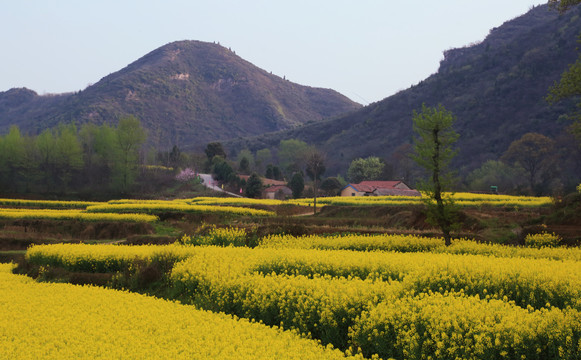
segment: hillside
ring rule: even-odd
[[[226,145],[233,151],[246,147],[252,150],[275,147],[281,139],[296,138],[316,145],[328,154],[328,174],[345,173],[351,159],[373,155],[388,159],[399,146],[412,142],[412,112],[421,108],[422,103],[431,106],[441,103],[456,115],[456,129],[460,136],[458,143],[459,153],[456,159],[456,167],[465,172],[480,166],[486,160],[498,158],[508,147],[511,142],[528,132],[537,132],[553,137],[563,133],[563,129],[569,124],[561,116],[573,107],[572,103],[564,103],[550,107],[545,100],[548,89],[577,57],[577,37],[581,32],[581,6],[561,15],[545,6],[539,6],[491,31],[482,42],[467,47],[445,51],[438,72],[416,85],[376,103],[367,106],[355,112],[323,122],[307,125],[293,130],[260,136],[247,140],[230,142]]]
[[[118,72],[108,75],[95,84],[80,92],[67,94],[40,96],[31,90],[23,88],[0,92],[0,133],[5,133],[12,124],[18,125],[24,132],[35,133],[63,122],[115,123],[121,115],[131,114],[139,118],[148,130],[150,143],[162,149],[177,145],[184,148],[201,149],[210,141],[222,140],[293,128],[305,123],[313,122],[357,109],[361,106],[333,90],[316,88],[298,85],[263,70],[244,60],[228,49],[216,44],[194,41],[181,41],[168,44],[151,52]]]

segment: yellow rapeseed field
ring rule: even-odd
[[[0,218],[9,219],[37,219],[60,220],[102,221],[140,222],[154,222],[159,220],[157,216],[147,214],[125,213],[89,213],[84,210],[58,209],[32,209],[20,208],[16,209],[10,208],[0,208]]]
[[[190,306],[137,294],[92,287],[85,287],[62,284],[36,283],[26,277],[10,274],[11,265],[0,265],[0,358],[7,359],[213,359],[345,359],[343,352],[322,347],[315,341],[302,338],[296,334],[229,316],[196,309]]]
[[[110,213],[145,213],[168,212],[205,213],[222,213],[246,216],[273,216],[275,213],[271,211],[248,208],[241,207],[227,206],[197,205],[190,205],[186,203],[177,201],[172,201],[164,202],[158,201],[142,202],[113,203],[109,204],[90,206],[85,211],[93,213],[105,212]]]
[[[540,197],[518,196],[465,193],[453,193],[448,195],[454,200],[457,205],[464,206],[480,206],[484,205],[491,206],[520,207],[543,206],[547,206],[553,203],[551,197]],[[408,205],[419,204],[423,201],[423,197],[405,196],[376,196],[344,197],[338,196],[336,197],[325,197],[317,199],[317,203],[323,205],[348,205],[352,206],[395,205]],[[305,205],[312,205],[314,199],[297,199],[287,201],[290,203]]]
[[[200,308],[227,313],[298,331],[352,353],[362,352],[366,355],[394,356],[398,358],[466,358],[487,359],[493,357],[513,359],[530,358],[547,359],[557,350],[561,359],[575,359],[578,353],[581,324],[578,311],[581,306],[581,263],[577,261],[422,252],[411,253],[283,248],[260,248],[185,246],[146,246],[140,247],[75,245],[57,246],[32,246],[27,256],[37,264],[56,265],[84,271],[115,271],[137,259],[164,259],[178,262],[171,273],[174,290]]]

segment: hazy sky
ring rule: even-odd
[[[290,1],[268,0],[167,0],[163,1],[143,0],[136,1],[112,0],[89,1],[77,0],[15,0],[3,2],[0,13],[0,92],[15,87],[27,87],[41,94],[77,91],[124,67],[149,52],[167,43],[178,40],[216,41],[233,50],[240,56],[261,68],[300,84],[334,89],[356,101],[365,104],[383,99],[418,82],[437,71],[444,50],[483,40],[490,30],[546,1],[524,0],[441,0],[437,1],[353,0],[296,0]]]

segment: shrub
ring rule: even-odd
[[[237,246],[245,246],[247,237],[246,231],[242,229],[230,227],[224,228],[218,228],[213,224],[209,229],[209,231],[205,231],[205,226],[202,227],[203,234],[191,236],[185,234],[177,241],[180,243],[186,245],[207,245],[230,246],[228,245]]]
[[[561,241],[561,237],[553,233],[541,232],[543,233],[532,234],[528,234],[525,238],[525,245],[528,247],[540,248],[549,247],[554,247],[558,246]]]

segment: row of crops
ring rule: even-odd
[[[343,350],[345,355],[356,354],[387,359],[577,359],[581,349],[581,266],[578,250],[564,248],[520,249],[456,241],[457,250],[443,251],[432,239],[391,236],[358,237],[354,235],[349,237],[265,237],[258,248],[173,245],[136,247],[109,245],[43,245],[30,248],[27,254],[28,262],[45,267],[61,267],[70,271],[89,272],[130,272],[137,260],[147,263],[163,263],[170,270],[167,279],[179,297],[201,309],[225,313],[294,331]],[[234,238],[242,234],[232,233],[226,236]],[[375,242],[383,251],[372,248]],[[398,252],[387,250],[391,245]],[[358,249],[357,243],[367,244]]]
[[[194,213],[214,213],[227,214],[233,216],[243,216],[262,217],[275,215],[274,211],[252,208],[257,207],[268,207],[284,205],[313,206],[313,199],[300,199],[286,201],[263,199],[198,197],[200,198],[171,200],[113,200],[105,203],[73,201],[50,201],[11,199],[0,199],[0,219],[43,219],[66,220],[97,221],[152,222],[159,220],[156,214],[167,212]],[[481,206],[486,205],[518,208],[536,206],[547,206],[553,202],[549,197],[523,197],[500,195],[485,195],[465,193],[450,194],[459,206]],[[422,199],[418,197],[388,196],[381,197],[330,197],[318,199],[318,204],[323,205],[374,206],[415,205],[420,204]]]
[[[0,328],[0,357],[4,359],[263,359],[345,359],[341,351],[323,348],[315,341],[302,338],[297,334],[221,314],[214,313],[179,304],[137,294],[94,287],[83,287],[66,284],[36,283],[28,277],[10,274],[11,264],[0,264],[0,317],[2,321]]]

